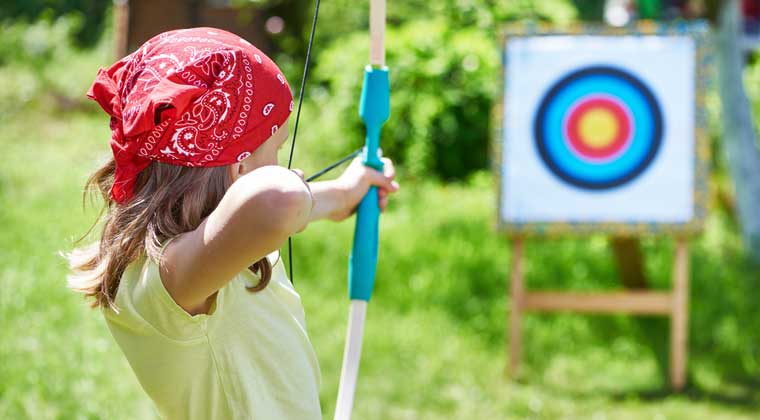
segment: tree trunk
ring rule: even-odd
[[[739,4],[739,0],[725,0],[719,16],[719,30],[717,38],[718,59],[720,67],[720,90],[723,108],[724,144],[736,190],[737,205],[744,243],[748,253],[754,261],[760,262],[760,147],[758,143],[750,104],[743,87],[744,55],[741,41],[743,32]]]

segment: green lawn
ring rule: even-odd
[[[760,419],[760,275],[745,262],[734,227],[720,217],[711,216],[705,234],[693,245],[690,335],[690,388],[683,394],[669,394],[648,343],[658,326],[624,317],[587,317],[572,315],[529,315],[525,324],[525,374],[519,382],[504,380],[505,319],[510,306],[505,291],[510,259],[507,241],[494,231],[495,199],[491,178],[481,174],[465,185],[403,182],[403,190],[383,217],[377,290],[369,308],[355,414],[356,419],[487,419],[516,418],[557,419]],[[86,177],[109,152],[107,123],[101,114],[34,112],[28,109],[0,121],[0,146],[4,157],[0,172],[0,419],[87,418],[127,419],[152,418],[154,411],[109,334],[99,313],[88,309],[80,297],[65,289],[65,263],[57,254],[87,229],[95,210],[82,211],[80,192]],[[321,396],[325,418],[331,418],[336,395],[347,314],[345,276],[353,223],[335,224],[318,223],[294,239],[296,284],[305,304],[310,335],[321,361],[323,379]],[[530,288],[615,288],[615,269],[603,236],[586,240],[534,241],[527,248],[526,275]],[[645,239],[646,268],[658,287],[667,287],[672,245],[666,240]],[[323,162],[311,158],[305,166],[311,170]],[[295,161],[309,159],[302,150]]]

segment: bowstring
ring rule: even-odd
[[[316,173],[305,179],[307,183],[315,180],[325,174],[344,163],[358,156],[363,152],[363,148],[359,148],[359,149],[318,171]]]
[[[316,0],[315,7],[310,34],[309,39],[299,94],[299,98],[296,116],[288,162],[288,169],[291,169],[294,152],[294,148],[299,124],[301,108],[302,106],[307,78],[310,67],[310,60],[317,22],[320,3],[320,0]],[[294,283],[293,266],[292,239],[289,236],[288,242],[289,277],[292,284]]]

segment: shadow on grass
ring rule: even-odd
[[[609,389],[599,389],[580,391],[572,388],[544,385],[547,390],[578,401],[604,399],[621,402],[634,400],[649,403],[659,403],[677,397],[683,397],[692,402],[712,403],[744,410],[748,409],[757,410],[760,406],[760,398],[756,388],[757,384],[750,386],[734,384],[729,391],[722,391],[703,388],[692,384],[687,386],[684,390],[677,392],[668,387],[648,388],[637,388],[620,391]],[[518,381],[523,384],[529,384],[531,381]]]
[[[709,390],[694,385],[690,385],[680,392],[675,392],[669,388],[632,390],[624,393],[619,393],[613,392],[607,395],[612,400],[622,401],[633,398],[647,402],[658,402],[676,396],[682,396],[694,402],[710,402],[722,405],[743,408],[751,408],[755,409],[760,408],[760,399],[757,394],[757,391],[745,386],[732,386],[733,392],[723,392],[715,390]]]

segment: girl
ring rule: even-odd
[[[110,115],[112,159],[89,178],[88,186],[97,186],[107,203],[100,242],[71,252],[69,286],[91,298],[94,306],[101,308],[109,328],[142,385],[163,417],[177,419],[224,419],[229,418],[296,419],[321,418],[318,394],[320,376],[317,360],[305,330],[304,315],[299,296],[289,282],[277,251],[286,239],[317,219],[343,220],[348,217],[372,184],[379,187],[381,209],[387,205],[388,195],[398,189],[390,160],[383,175],[355,160],[337,180],[307,184],[300,173],[277,166],[277,152],[288,136],[287,121],[293,106],[290,88],[276,65],[266,55],[241,38],[218,29],[198,28],[166,32],[148,41],[140,49],[99,73],[88,94]]]

